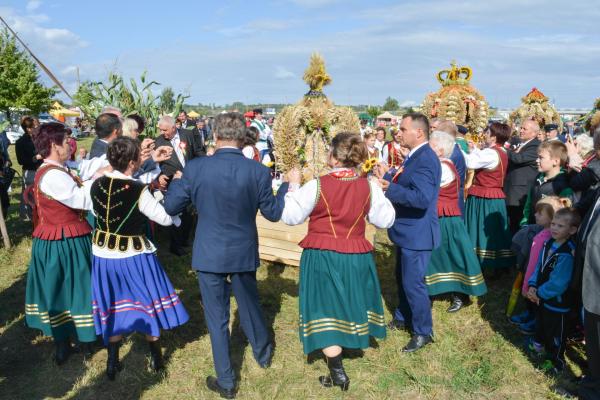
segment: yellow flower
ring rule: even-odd
[[[369,159],[368,159],[363,163],[362,170],[364,173],[368,173],[371,172],[374,167],[378,162],[379,161],[375,158],[371,158]]]

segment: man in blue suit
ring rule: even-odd
[[[282,215],[288,184],[284,183],[279,189],[277,196],[273,195],[270,170],[261,164],[244,157],[239,147],[245,136],[245,121],[240,113],[221,114],[215,119],[214,132],[216,140],[216,151],[213,156],[193,159],[185,166],[182,178],[174,180],[169,187],[165,200],[165,210],[172,215],[183,212],[188,204],[193,203],[198,212],[198,221],[193,249],[192,267],[197,273],[207,326],[210,334],[213,356],[217,378],[210,376],[206,379],[207,387],[226,398],[234,398],[236,393],[236,382],[229,355],[229,340],[230,294],[232,290],[236,299],[241,326],[252,348],[257,363],[265,369],[270,365],[273,349],[258,298],[256,270],[259,265],[258,238],[256,223],[257,209],[269,220],[278,221]]]
[[[439,159],[428,144],[429,123],[426,117],[419,113],[410,113],[403,117],[400,127],[402,137],[401,144],[410,150],[401,170],[393,174],[387,173],[383,176],[382,185],[387,188],[386,196],[394,205],[396,212],[396,219],[393,227],[388,230],[388,235],[397,248],[396,265],[396,278],[398,286],[399,304],[394,313],[394,318],[388,325],[390,329],[410,328],[413,332],[410,342],[401,350],[405,352],[413,352],[432,342],[432,321],[430,301],[425,283],[425,276],[432,250],[439,245],[440,237],[437,210],[437,202],[441,177],[441,165]]]

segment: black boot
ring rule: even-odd
[[[447,310],[448,313],[453,313],[458,311],[471,303],[469,298],[470,297],[461,293],[452,293],[451,301],[451,305],[450,306]]]
[[[65,363],[69,357],[71,353],[71,346],[70,341],[67,337],[67,339],[55,341],[56,349],[54,359],[57,365],[61,365]]]
[[[149,341],[148,343],[149,345],[151,358],[150,359],[150,367],[154,372],[158,372],[164,369],[164,362],[160,345],[158,340],[154,341]]]
[[[342,355],[341,352],[338,356],[330,358],[326,356],[328,368],[330,372],[330,376],[323,376],[319,377],[319,381],[322,386],[326,387],[339,386],[342,391],[347,391],[349,387],[350,381],[349,377],[346,374],[342,362]]]
[[[108,355],[107,362],[107,366],[106,373],[109,380],[115,380],[117,372],[121,370],[122,366],[119,360],[119,353],[120,341],[118,342],[109,342],[107,349]]]

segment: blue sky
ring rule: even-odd
[[[145,68],[151,79],[191,95],[189,102],[225,104],[236,101],[269,103],[296,102],[307,89],[301,78],[312,51],[323,53],[333,82],[325,91],[338,104],[382,104],[389,95],[408,105],[420,103],[427,93],[439,89],[434,75],[453,59],[474,69],[473,83],[494,107],[514,107],[533,86],[539,88],[560,107],[590,107],[596,97],[600,97],[600,9],[596,1],[516,0],[467,0],[380,1],[326,0],[238,1],[102,1],[38,0],[24,1],[4,0],[0,13],[70,90],[76,90],[76,67],[82,79],[102,80],[112,68],[129,77],[138,77]]]

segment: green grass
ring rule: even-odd
[[[400,350],[410,338],[406,332],[388,332],[388,338],[367,350],[346,352],[345,365],[352,382],[350,390],[344,394],[338,390],[320,388],[317,377],[327,371],[321,357],[304,357],[297,333],[297,294],[298,272],[296,268],[265,263],[258,272],[261,301],[277,347],[272,367],[266,370],[258,368],[242,333],[232,300],[232,359],[236,372],[240,377],[239,399],[556,399],[551,387],[557,384],[568,384],[568,379],[580,372],[573,361],[565,377],[557,381],[539,372],[521,350],[523,338],[503,317],[512,277],[490,283],[488,294],[454,316],[445,312],[449,302],[434,301],[433,313],[436,342],[415,354],[404,354]],[[104,375],[106,352],[100,348],[91,358],[77,353],[61,368],[52,363],[53,343],[24,325],[23,308],[27,265],[31,248],[30,233],[18,219],[17,206],[19,188],[15,187],[8,223],[14,249],[0,249],[0,399],[39,399],[43,398],[76,399],[218,399],[204,387],[205,376],[214,374],[209,339],[203,317],[196,280],[189,268],[190,257],[174,258],[166,250],[168,245],[163,231],[158,237],[158,254],[192,318],[187,324],[163,335],[162,342],[168,365],[166,373],[158,376],[147,371],[146,346],[142,337],[134,334],[126,340],[121,352],[124,368],[115,382],[109,382]],[[376,255],[387,320],[396,304],[396,286],[394,276],[394,253],[384,231],[379,231]],[[574,359],[581,359],[583,350],[574,347],[567,353]],[[89,147],[91,140],[86,138],[79,143]]]

